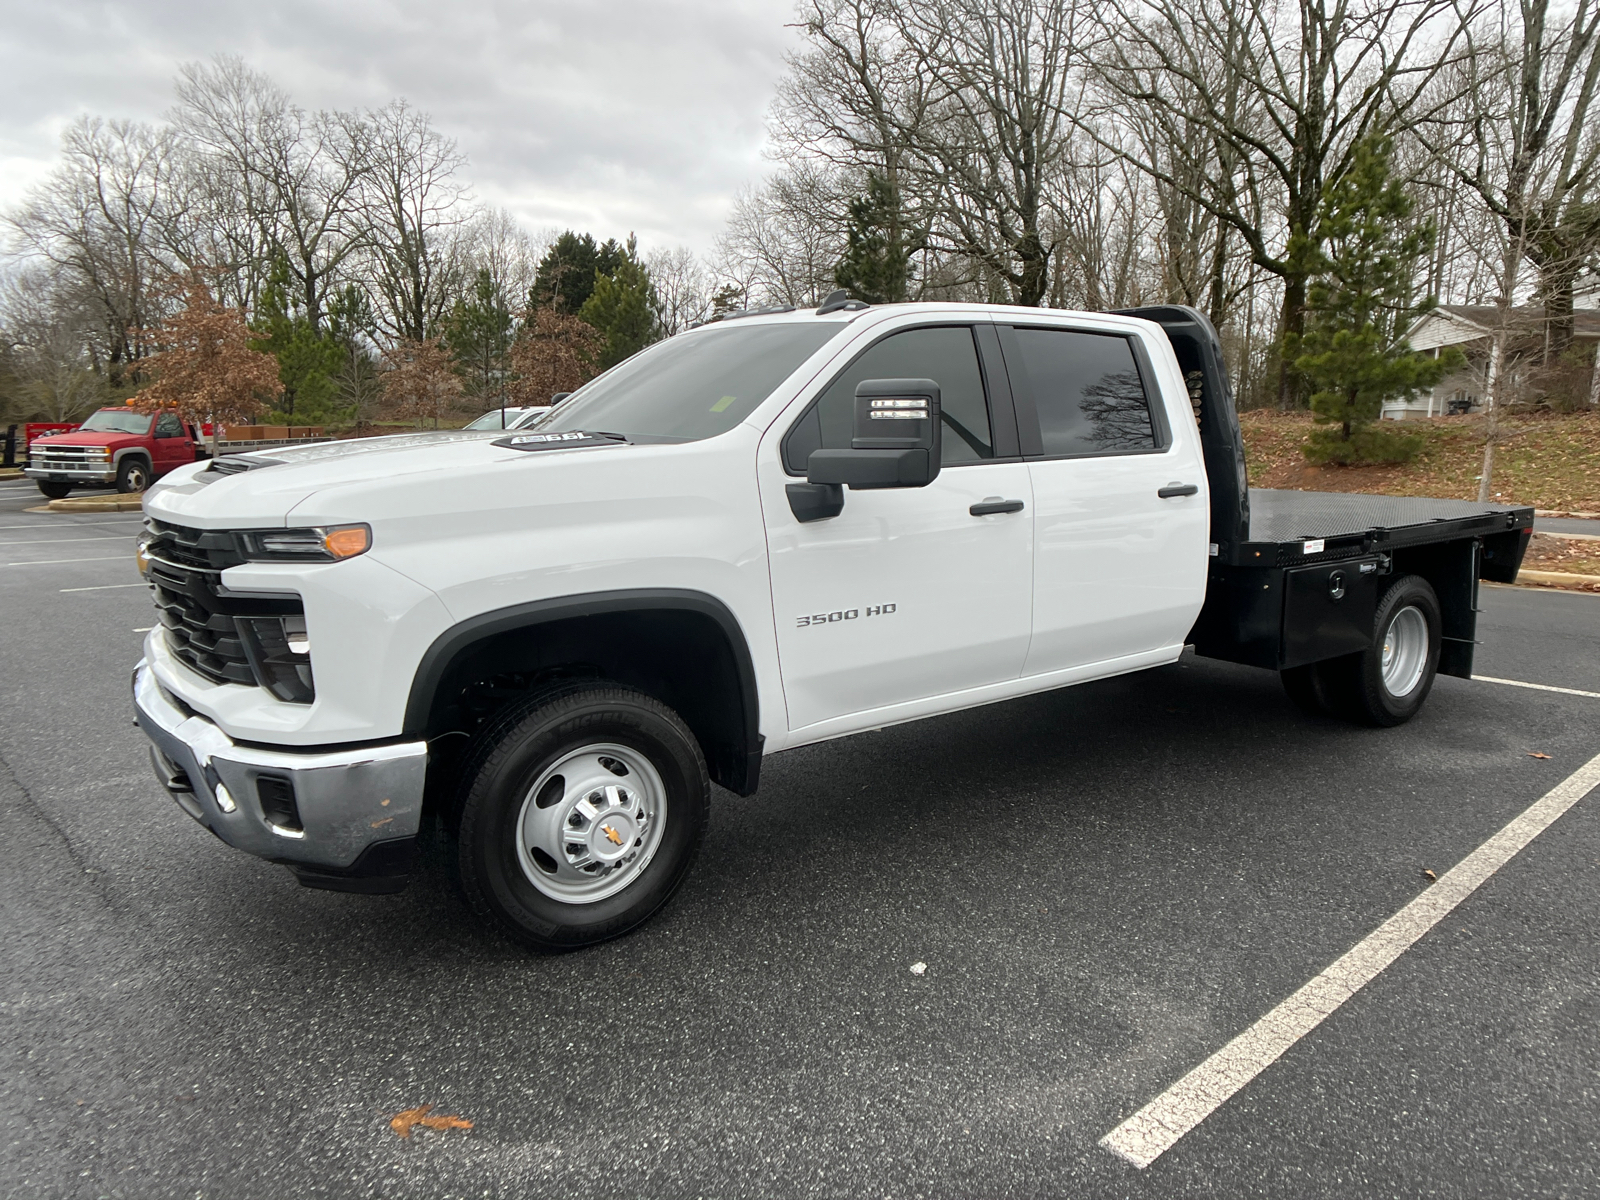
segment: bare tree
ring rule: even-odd
[[[81,118],[63,134],[62,162],[7,220],[20,247],[63,270],[57,286],[76,286],[97,313],[100,345],[112,384],[117,385],[148,351],[139,332],[154,325],[159,317],[159,296],[170,270],[158,235],[175,171],[174,139],[169,131],[135,123]]]
[[[504,208],[483,208],[469,213],[457,237],[456,255],[462,281],[455,284],[459,288],[480,269],[486,270],[504,297],[515,306],[527,302],[535,282],[539,263],[556,239],[556,231],[548,229],[532,234],[525,230],[513,214]]]
[[[719,274],[736,284],[751,303],[773,303],[800,306],[815,305],[834,288],[834,273],[845,243],[845,214],[851,189],[839,171],[816,161],[802,160],[779,172],[763,186],[746,190],[736,199],[728,225],[718,242]]]
[[[670,250],[658,250],[646,256],[645,264],[658,299],[658,318],[662,334],[669,337],[710,316],[713,301],[711,276],[697,256],[685,246]]]
[[[1107,10],[1107,35],[1096,63],[1105,101],[1099,117],[1111,121],[1118,106],[1135,105],[1141,121],[1171,153],[1165,159],[1138,155],[1131,160],[1167,187],[1198,204],[1242,239],[1255,265],[1283,280],[1279,335],[1302,332],[1310,265],[1323,239],[1318,216],[1322,198],[1350,169],[1355,144],[1378,127],[1393,132],[1412,127],[1449,102],[1437,84],[1442,73],[1465,54],[1465,36],[1477,0],[1300,0],[1289,6],[1266,0],[1116,0]],[[1294,388],[1286,363],[1280,372],[1280,399],[1287,403]],[[1089,122],[1080,122],[1111,148],[1128,149]]]
[[[420,341],[432,335],[459,287],[462,276],[452,242],[467,216],[464,203],[466,188],[454,176],[466,160],[453,141],[433,130],[429,116],[398,100],[366,117],[370,136],[370,168],[356,197],[371,265],[370,277],[376,312],[386,334],[394,338]]]
[[[999,280],[1014,303],[1037,305],[1050,287],[1050,260],[1057,246],[1049,238],[1069,143],[1062,135],[1088,26],[1080,0],[810,0],[801,12],[809,49],[792,57],[775,118],[775,133],[802,154],[823,159],[856,179],[880,173],[913,212],[903,218],[905,229],[926,230],[931,255],[954,255],[983,265],[967,278]]]
[[[1521,0],[1514,15],[1507,11],[1493,32],[1487,49],[1461,65],[1465,111],[1458,127],[1465,136],[1441,136],[1432,143],[1439,157],[1503,225],[1500,259],[1495,275],[1497,315],[1485,380],[1486,435],[1478,498],[1485,501],[1491,496],[1499,413],[1505,402],[1509,377],[1507,351],[1521,324],[1514,310],[1525,267],[1530,257],[1544,276],[1542,292],[1558,323],[1570,331],[1572,284],[1581,269],[1583,254],[1572,255],[1567,239],[1593,242],[1600,233],[1600,222],[1587,196],[1594,181],[1600,145],[1587,121],[1600,79],[1600,7],[1591,0],[1580,0],[1567,18],[1552,21],[1549,0]]]
[[[189,64],[182,69],[177,87],[179,103],[174,115],[178,128],[213,161],[213,170],[232,177],[249,214],[274,252],[281,255],[296,286],[298,298],[314,328],[322,328],[325,301],[337,282],[341,265],[364,245],[363,196],[373,168],[372,129],[356,114],[325,111],[310,114],[292,104],[282,91],[237,58],[219,57],[209,65]]]
[[[66,269],[44,263],[13,274],[0,291],[0,341],[5,344],[9,380],[8,415],[62,421],[79,419],[106,399],[106,378],[98,368],[94,351],[100,332],[98,314],[85,310]]]

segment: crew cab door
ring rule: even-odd
[[[784,691],[792,731],[829,723],[822,733],[840,733],[896,717],[890,709],[1019,677],[1030,634],[1033,511],[1028,468],[1018,457],[1014,422],[993,327],[986,323],[899,327],[879,336],[789,410],[763,440],[758,467]],[[944,412],[942,470],[928,487],[844,491],[843,511],[832,518],[798,521],[784,489],[803,481],[812,449],[849,448],[856,383],[879,378],[928,378],[940,384]],[[1011,511],[983,513],[985,503]]]
[[[1036,505],[1033,634],[1023,673],[1029,676],[1079,668],[1131,669],[1176,656],[1203,603],[1207,576],[1209,524],[1207,481],[1191,412],[1173,367],[1166,382],[1140,337],[1112,324],[1072,326],[1044,322],[998,326]]]

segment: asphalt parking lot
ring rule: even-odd
[[[0,1191],[15,1197],[1119,1197],[1580,1196],[1600,1194],[1600,791],[1580,801],[1351,999],[1144,1171],[1101,1148],[1099,1139],[1376,928],[1528,806],[1600,753],[1600,698],[1442,678],[1421,717],[1396,731],[1363,730],[1300,716],[1268,673],[1201,660],[775,756],[754,799],[719,794],[703,856],[677,900],[635,936],[566,957],[535,958],[478,929],[436,879],[375,899],[312,891],[209,837],[156,787],[131,718],[127,679],[153,614],[131,560],[136,514],[36,515],[31,485],[0,482],[0,907]],[[1479,673],[1600,694],[1600,596],[1484,587]],[[421,1102],[474,1121],[471,1131],[394,1136],[388,1117]]]

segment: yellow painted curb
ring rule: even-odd
[[[142,507],[142,494],[135,493],[106,496],[90,496],[75,498],[71,497],[50,501],[47,506],[48,510],[54,512],[78,513],[85,512],[116,512],[139,511]]]

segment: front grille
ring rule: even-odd
[[[185,567],[216,573],[246,561],[234,534],[224,531],[208,531],[175,525],[148,518],[145,524],[152,537],[146,546],[146,553],[152,559],[179,567]]]
[[[44,469],[70,470],[87,466],[104,468],[108,467],[110,461],[102,447],[72,446],[53,447],[35,442],[30,450],[30,465]]]
[[[148,524],[153,537],[146,547],[149,560],[148,577],[166,641],[174,656],[196,673],[216,683],[230,683],[253,686],[261,682],[252,667],[238,619],[303,616],[303,605],[298,597],[262,598],[235,595],[220,583],[221,571],[245,560],[236,552],[233,534],[189,529],[151,520]]]

